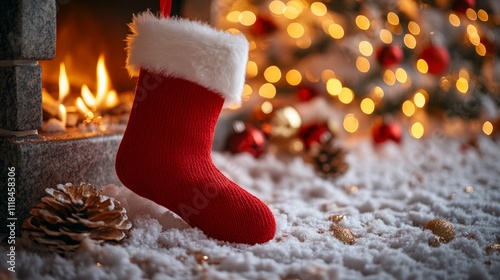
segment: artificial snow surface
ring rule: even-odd
[[[86,242],[76,255],[67,257],[57,255],[30,252],[26,246],[17,245],[16,276],[20,279],[355,279],[500,279],[500,252],[486,253],[485,249],[489,244],[500,243],[500,143],[480,137],[478,148],[470,147],[464,149],[460,140],[444,140],[436,137],[419,141],[406,138],[402,146],[389,143],[375,149],[368,140],[359,140],[349,146],[348,161],[351,167],[346,175],[334,180],[324,179],[316,174],[312,167],[299,158],[280,160],[269,154],[257,160],[246,154],[234,155],[214,152],[213,161],[227,176],[266,202],[275,214],[277,225],[276,238],[265,244],[252,246],[226,243],[207,238],[200,230],[188,226],[165,209],[136,196],[126,189],[107,185],[105,193],[118,199],[126,207],[134,225],[131,235],[122,245],[96,245]],[[428,230],[422,230],[426,222],[436,217],[452,222],[457,235],[451,242],[435,247],[428,246],[433,234]],[[341,213],[347,217],[338,224],[349,227],[356,237],[355,245],[348,245],[335,238],[328,229],[334,224],[328,217]],[[6,256],[6,247],[2,245],[0,254]],[[6,271],[7,263],[1,262],[2,270]],[[474,187],[472,192],[465,191],[466,186]]]

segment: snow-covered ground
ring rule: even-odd
[[[463,141],[431,138],[421,141],[406,139],[402,145],[388,143],[375,149],[368,139],[350,145],[348,159],[350,166],[348,173],[335,180],[324,179],[316,174],[312,167],[299,158],[283,161],[270,154],[256,160],[247,154],[233,155],[214,152],[213,157],[215,163],[227,176],[266,202],[275,214],[278,228],[274,240],[265,244],[252,246],[226,243],[207,238],[200,230],[189,227],[165,209],[135,196],[126,189],[108,185],[105,192],[121,201],[126,207],[134,225],[131,235],[122,245],[94,245],[86,242],[77,254],[69,257],[31,252],[26,248],[18,250],[16,261],[16,277],[20,279],[356,279],[500,279],[500,251],[488,255],[485,249],[490,244],[500,243],[500,142],[480,137],[478,147],[462,148]],[[456,233],[454,240],[436,247],[430,246],[429,241],[434,235],[423,227],[430,220],[437,218],[451,221]],[[329,230],[335,223],[328,218],[334,215],[345,215],[339,224],[351,229],[357,239],[354,245],[348,245],[335,238]],[[1,255],[6,256],[6,246],[1,246]],[[0,266],[4,272],[8,265],[3,261]]]

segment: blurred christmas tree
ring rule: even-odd
[[[421,119],[423,115],[442,121],[458,119],[468,122],[479,121],[484,133],[491,134],[500,108],[500,27],[500,1],[478,0],[338,0],[316,1],[293,0],[220,0],[216,24],[222,29],[244,33],[250,42],[250,59],[247,69],[247,82],[244,93],[244,101],[258,96],[271,102],[277,99],[292,99],[296,102],[303,102],[319,95],[344,113],[344,128],[349,132],[355,132],[361,119],[371,122],[378,117],[390,117],[407,125],[412,136],[419,138],[424,134],[425,126]]]

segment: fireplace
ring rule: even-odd
[[[52,0],[8,0],[0,2],[0,155],[1,207],[0,220],[15,220],[18,232],[29,211],[42,197],[46,188],[69,182],[75,183],[86,182],[99,187],[108,184],[121,184],[115,173],[114,164],[117,149],[127,120],[114,120],[115,124],[102,128],[97,121],[97,115],[91,119],[78,104],[85,87],[94,100],[84,100],[87,110],[101,114],[107,113],[125,103],[124,99],[132,99],[135,80],[129,78],[124,66],[125,60],[125,39],[132,14],[149,9],[154,12],[159,10],[159,0],[142,1]],[[197,18],[208,22],[211,1],[173,1],[173,14]],[[100,99],[115,99],[113,106],[102,105],[99,110],[94,111],[89,104]],[[41,129],[52,119],[59,123],[60,130]],[[101,80],[95,73],[104,68],[106,81]],[[14,178],[14,192],[7,184],[9,176]],[[65,96],[61,96],[61,87],[65,87]],[[66,83],[61,84],[65,71]],[[76,114],[77,118],[70,121],[72,114]],[[0,233],[5,233],[7,229],[1,228]],[[101,88],[106,88],[99,98]],[[118,110],[126,117],[126,112]]]

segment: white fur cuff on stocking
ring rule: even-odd
[[[244,85],[249,46],[248,42],[242,34],[233,34],[213,28],[204,23],[178,18],[159,18],[148,11],[134,16],[133,21],[129,26],[132,33],[127,38],[127,59],[126,66],[131,76],[137,76],[141,68],[164,75],[179,77],[194,82],[220,94],[225,100],[225,105],[233,102],[240,103]]]

